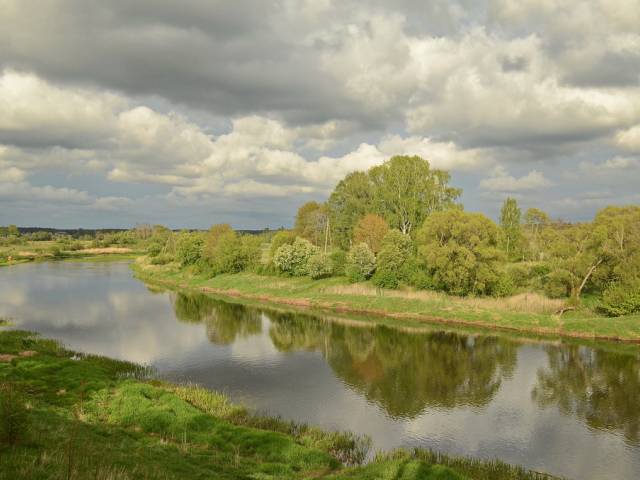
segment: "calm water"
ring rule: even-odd
[[[19,328],[32,329],[64,342],[69,348],[153,365],[164,378],[193,382],[224,391],[258,409],[329,428],[347,429],[372,436],[376,448],[385,449],[401,446],[429,447],[452,453],[500,459],[576,479],[640,479],[640,351],[636,347],[607,345],[596,348],[559,342],[531,343],[502,337],[431,331],[409,332],[383,327],[364,327],[350,320],[335,321],[303,315],[248,308],[202,296],[154,291],[133,278],[127,264],[42,263],[0,269],[0,316],[10,316]]]

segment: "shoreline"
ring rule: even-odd
[[[429,307],[427,301],[417,306],[421,311],[416,310],[416,300],[380,296],[375,298],[368,295],[328,295],[318,295],[316,291],[311,295],[297,294],[288,296],[278,295],[274,288],[263,285],[281,284],[289,282],[295,284],[296,279],[242,273],[221,275],[210,279],[204,279],[181,270],[167,271],[165,269],[133,262],[131,266],[135,276],[142,281],[173,289],[192,291],[234,299],[241,299],[294,308],[336,313],[360,315],[389,319],[399,323],[413,322],[454,327],[469,327],[480,330],[527,334],[549,338],[561,338],[640,345],[640,316],[612,318],[604,317],[581,317],[575,313],[562,317],[549,314],[545,315],[513,312],[463,311],[459,312],[460,317],[453,315],[445,316],[426,312]],[[631,328],[627,335],[599,332],[594,329],[619,328]],[[589,331],[574,324],[575,331],[565,329],[571,322],[579,324],[585,322],[595,330]],[[504,313],[512,321],[486,321]],[[244,280],[250,279],[253,284],[250,290],[237,286]],[[379,307],[386,299],[395,300],[390,308]],[[550,327],[535,325],[544,321],[557,323],[555,327]],[[412,309],[401,310],[403,301]],[[264,284],[256,288],[255,283]]]
[[[472,478],[503,480],[552,480],[558,477],[493,460],[448,455],[424,449],[398,449],[380,453],[365,463],[371,445],[369,439],[349,432],[329,431],[271,416],[257,414],[232,401],[224,394],[192,385],[182,385],[156,380],[149,368],[125,361],[71,351],[33,332],[0,328],[0,389],[7,397],[0,406],[12,412],[0,421],[0,478],[48,478],[55,473],[82,480],[92,478],[156,478],[157,469],[162,468],[164,478],[259,478],[300,480],[304,478],[371,480],[386,478],[391,472],[409,480],[468,480]],[[10,417],[15,435],[7,438],[5,424]]]

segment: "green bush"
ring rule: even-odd
[[[544,293],[551,298],[562,298],[570,296],[571,275],[568,271],[561,269],[557,269],[548,274],[544,278]]]
[[[360,243],[351,248],[347,256],[347,261],[345,271],[348,278],[351,282],[359,282],[369,279],[375,270],[376,266],[376,259],[374,254],[366,243]]]
[[[378,269],[372,277],[372,283],[377,286],[381,288],[395,289],[399,286],[399,282],[398,275],[394,272],[390,270],[386,269],[382,270]]]
[[[515,291],[515,286],[514,281],[511,275],[507,273],[503,273],[499,278],[492,290],[492,295],[495,297],[506,297],[512,295]]]
[[[154,241],[149,244],[147,248],[147,254],[152,257],[158,256],[162,251],[163,247],[163,245],[159,243]]]
[[[153,265],[164,265],[172,262],[174,259],[171,255],[165,254],[160,254],[150,259],[150,263]]]
[[[416,267],[414,259],[414,245],[409,235],[402,234],[399,230],[394,229],[388,232],[383,239],[381,243],[381,248],[376,259],[376,273],[373,277],[372,282],[380,287],[387,288],[397,288],[401,281],[408,281],[413,269]]]
[[[280,272],[295,276],[304,276],[308,274],[308,262],[310,258],[320,252],[319,248],[315,246],[307,240],[299,237],[298,236],[292,244],[284,244],[278,248],[273,258],[273,262]]]
[[[333,269],[333,276],[345,276],[345,271],[347,259],[347,253],[343,250],[337,249],[330,252],[330,258],[332,263]]]
[[[326,278],[331,276],[333,272],[333,266],[329,255],[322,253],[317,253],[309,258],[307,264],[307,268],[309,276],[313,279],[317,279]]]
[[[273,259],[277,250],[283,245],[287,244],[292,245],[296,238],[296,235],[292,231],[288,230],[283,230],[276,233],[271,240],[270,247],[270,258]]]
[[[184,232],[179,235],[176,244],[176,259],[182,266],[193,265],[201,258],[204,241],[201,235],[197,233],[190,233]]]
[[[261,237],[250,235],[239,235],[229,227],[222,228],[218,226],[216,231],[210,232],[208,240],[203,252],[203,258],[205,258],[209,265],[208,274],[215,275],[226,273],[236,273],[246,270],[255,268],[259,262],[261,251]]]
[[[617,316],[627,315],[635,313],[640,313],[640,280],[636,280],[626,284],[612,284],[606,288],[603,294],[601,303],[598,308],[602,312],[607,315],[612,317]]]

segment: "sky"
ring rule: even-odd
[[[496,217],[506,196],[516,197],[522,208],[536,207],[565,220],[586,221],[605,205],[640,203],[640,0],[284,0],[184,1],[78,0],[0,0],[0,224],[70,228],[130,227],[138,223],[160,223],[175,228],[203,228],[226,221],[237,228],[290,227],[297,207],[307,200],[323,201],[346,173],[372,167],[397,154],[417,154],[451,173],[453,185],[462,188],[464,208]]]

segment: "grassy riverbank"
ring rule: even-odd
[[[69,260],[84,261],[101,261],[134,259],[139,256],[144,254],[144,250],[125,247],[116,247],[94,248],[90,246],[90,242],[77,242],[76,249],[67,249],[68,245],[53,241],[33,241],[15,245],[8,245],[0,246],[0,267],[32,262]]]
[[[292,278],[256,275],[252,273],[226,274],[207,279],[188,269],[181,269],[176,264],[160,265],[151,265],[142,258],[132,266],[137,276],[145,281],[153,282],[175,288],[181,288],[293,306],[389,317],[399,321],[419,321],[463,325],[483,328],[525,332],[538,335],[564,336],[578,338],[640,342],[640,315],[612,318],[598,316],[586,308],[557,315],[558,302],[533,294],[523,294],[508,298],[459,298],[436,292],[408,290],[380,290],[367,283],[349,284],[346,279],[338,277],[320,280],[312,280],[305,277]]]
[[[366,465],[346,467],[347,463],[359,464],[364,458],[369,442],[348,433],[324,432],[318,429],[273,418],[254,415],[241,406],[233,404],[223,395],[195,387],[173,385],[149,379],[147,370],[137,365],[97,356],[81,355],[67,350],[50,340],[41,339],[28,332],[2,330],[0,337],[0,479],[174,479],[209,478],[232,479],[388,479],[460,480],[465,479],[524,480],[550,478],[497,462],[487,462],[443,456],[427,451],[398,451],[382,455]]]

